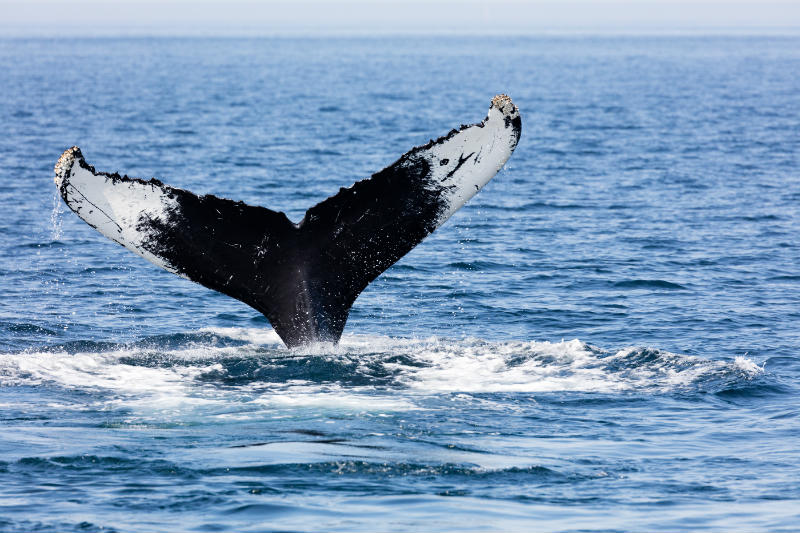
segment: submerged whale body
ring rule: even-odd
[[[78,146],[65,150],[55,167],[55,181],[65,202],[85,222],[109,238],[167,270],[246,303],[266,316],[288,348],[316,341],[339,341],[353,302],[367,285],[424,239],[470,199],[499,171],[516,147],[522,127],[519,112],[508,96],[500,95],[493,98],[487,117],[480,123],[463,127],[404,154],[393,164],[310,208],[298,225],[290,221],[284,213],[209,195],[199,196],[152,179],[148,181],[97,171],[85,161]]]

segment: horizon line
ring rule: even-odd
[[[313,29],[301,30],[233,29],[228,31],[210,30],[198,30],[186,31],[148,28],[114,29],[86,34],[82,32],[55,32],[49,28],[30,30],[12,29],[0,24],[0,40],[13,39],[76,39],[89,40],[109,38],[222,38],[226,39],[247,38],[399,38],[407,37],[444,38],[468,38],[497,37],[516,38],[573,37],[777,37],[800,37],[800,26],[766,27],[712,27],[644,29],[599,29],[595,28],[577,29],[539,29],[531,31],[442,31],[434,32],[422,30],[373,31],[359,30],[328,30],[322,31]]]

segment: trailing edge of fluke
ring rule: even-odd
[[[84,160],[78,146],[65,150],[55,167],[55,181],[65,202],[79,217],[102,234],[162,268],[244,302],[265,315],[288,348],[317,341],[339,341],[353,302],[367,285],[441,225],[483,187],[500,170],[516,147],[522,129],[519,111],[506,94],[493,97],[487,117],[480,123],[462,127],[404,154],[395,163],[310,208],[298,224],[292,223],[284,213],[209,195],[199,195],[161,183],[97,171]]]

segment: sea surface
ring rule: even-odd
[[[797,531],[800,517],[800,37],[683,37],[413,38],[221,39],[0,39],[0,531]],[[391,163],[407,150],[464,123],[481,121],[496,93],[509,93],[522,112],[522,140],[505,169],[445,225],[375,281],[355,302],[341,343],[286,350],[263,316],[243,304],[163,271],[103,237],[64,207],[53,183],[53,166],[64,149],[76,144],[95,167],[282,210],[297,222],[310,206]]]

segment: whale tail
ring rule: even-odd
[[[480,123],[460,128],[404,154],[395,163],[310,208],[300,223],[293,224],[284,213],[209,195],[198,195],[159,182],[100,172],[86,162],[78,146],[65,150],[55,167],[55,181],[66,204],[88,224],[107,237],[169,271],[244,302],[265,315],[288,347],[319,341],[339,341],[353,302],[366,286],[443,223],[485,185],[511,156],[521,134],[519,111],[505,94],[494,97],[487,117]]]

